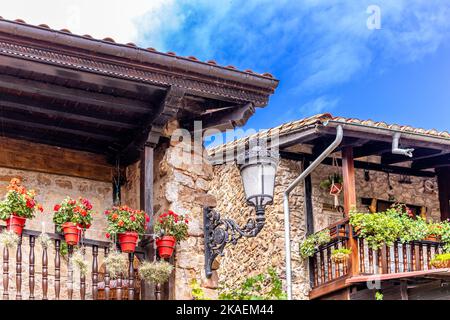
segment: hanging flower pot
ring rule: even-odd
[[[161,238],[157,238],[156,240],[156,244],[159,256],[164,259],[167,259],[171,257],[175,248],[176,240],[177,239],[173,236],[162,236]]]
[[[342,184],[340,183],[335,183],[330,186],[330,191],[329,191],[331,195],[339,195],[341,193],[342,189]]]
[[[35,201],[36,193],[34,190],[27,190],[22,184],[21,180],[16,178],[12,178],[7,188],[7,192],[4,197],[4,199],[0,201],[0,219],[5,221],[7,226],[7,230],[11,230],[18,235],[21,235],[27,219],[31,219],[34,218],[36,209],[41,212],[43,212],[43,206]]]
[[[138,233],[136,232],[125,232],[123,233],[119,233],[118,235],[118,239],[121,249],[122,252],[126,253],[130,253],[134,252],[137,244],[138,238]]]
[[[55,224],[57,233],[63,231],[67,245],[77,245],[80,239],[82,230],[88,228],[92,221],[92,205],[88,200],[81,197],[76,200],[69,197],[66,197],[61,203],[54,206],[54,213],[53,220]]]
[[[6,220],[6,222],[7,230],[11,230],[20,236],[21,235],[26,222],[26,218],[13,215],[11,215],[11,217]]]
[[[347,262],[348,258],[349,259],[351,252],[351,250],[346,248],[342,248],[338,249],[334,249],[331,254],[331,259],[333,262],[338,264]]]
[[[63,224],[62,225],[62,229],[64,234],[65,240],[68,245],[77,245],[79,241],[81,233],[81,231],[76,224],[75,224],[71,222],[67,222]]]
[[[188,225],[189,221],[185,215],[178,214],[170,210],[169,211],[161,214],[155,222],[154,229],[155,233],[159,235],[156,240],[156,244],[158,249],[159,256],[162,258],[167,259],[171,257],[173,253],[176,243],[177,242],[187,239],[188,235]]]
[[[146,225],[149,221],[149,216],[144,211],[132,209],[126,205],[115,206],[111,209],[104,212],[107,217],[108,224],[106,236],[108,238],[117,236],[122,252],[130,253],[134,252],[139,239],[139,236],[144,234],[146,229]]]

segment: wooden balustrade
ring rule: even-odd
[[[352,259],[352,255],[346,263],[334,263],[331,259],[332,250],[344,247],[348,247],[349,236],[348,219],[345,219],[329,227],[331,238],[330,242],[319,247],[318,249],[310,259],[311,286],[314,290],[326,285],[330,284],[347,277],[360,275],[383,274],[387,274],[427,270],[431,269],[430,261],[436,253],[442,253],[442,245],[438,242],[425,240],[408,243],[395,242],[392,246],[384,246],[380,249],[374,250],[367,245],[367,241],[355,234],[353,236],[357,244],[357,254],[353,255],[353,259],[357,258],[358,270],[357,274],[349,274],[348,269]]]
[[[80,274],[79,279],[74,279],[74,266],[71,258],[74,251],[74,246],[68,246],[67,258],[61,255],[61,247],[63,235],[56,233],[47,233],[54,245],[47,247],[42,247],[36,240],[40,232],[25,229],[16,248],[3,247],[3,299],[8,300],[11,296],[18,300],[24,297],[31,300],[40,299],[44,300],[51,299],[82,299],[115,299],[119,300],[141,298],[141,292],[135,288],[141,282],[136,280],[136,271],[133,263],[136,256],[140,260],[145,259],[145,249],[138,246],[135,253],[128,254],[128,271],[112,282],[107,267],[104,267],[103,280],[99,280],[99,264],[103,262],[110,252],[110,243],[105,241],[98,241],[90,239],[83,239],[83,245],[82,250],[91,249],[81,253],[91,252],[92,261],[90,273],[90,282],[86,275]],[[161,286],[155,286],[155,299],[161,299]],[[15,277],[15,288],[10,288],[10,279]],[[37,256],[42,258],[36,260],[36,249],[42,250]],[[15,249],[15,260],[10,255]],[[49,258],[53,262],[53,266],[49,266]],[[66,270],[63,276],[62,271]],[[0,230],[5,227],[0,226]]]

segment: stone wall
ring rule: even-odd
[[[173,142],[169,144],[163,144],[155,151],[154,190],[154,214],[158,215],[168,210],[188,216],[190,220],[189,227],[189,236],[187,240],[177,244],[175,258],[174,285],[175,289],[171,294],[171,299],[192,299],[190,283],[195,279],[204,289],[206,296],[213,298],[217,297],[216,289],[218,276],[215,272],[211,279],[206,279],[204,271],[204,250],[203,227],[203,218],[202,205],[215,205],[215,198],[207,193],[213,175],[212,166],[204,162],[202,155],[203,149],[197,154],[193,151],[185,151],[190,149],[186,142]]]
[[[236,246],[227,248],[221,262],[219,271],[220,281],[228,285],[242,281],[249,276],[265,272],[268,266],[275,266],[284,282],[285,277],[284,223],[282,191],[301,173],[301,163],[287,160],[281,160],[277,172],[274,204],[268,207],[266,211],[266,225],[256,238],[240,240]],[[244,193],[238,168],[233,164],[214,166],[214,178],[211,184],[210,193],[218,199],[217,210],[228,217],[235,219],[242,225],[255,212],[245,205]],[[298,299],[307,299],[309,290],[309,277],[305,263],[299,256],[298,245],[304,238],[306,229],[303,202],[304,186],[301,184],[292,191],[290,199],[291,219],[291,235],[293,298]],[[392,174],[389,179],[393,188],[392,194],[397,201],[420,206],[426,206],[428,210],[427,216],[435,220],[439,220],[439,203],[437,193],[424,193],[423,184],[426,179],[422,178],[411,177],[412,184],[401,184],[399,175]],[[312,174],[313,193],[312,194],[314,221],[314,226],[316,231],[324,228],[336,221],[343,218],[342,214],[328,208],[333,205],[334,199],[326,191],[319,188],[320,182],[336,170],[332,166],[320,165]],[[375,171],[369,171],[370,181],[364,181],[364,171],[356,169],[356,186],[359,211],[367,211],[366,207],[361,204],[361,198],[376,198],[384,200],[389,200],[387,174]],[[343,204],[342,194],[339,202]],[[437,180],[431,179],[435,185]]]

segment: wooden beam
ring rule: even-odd
[[[106,132],[104,134],[89,132],[83,129],[73,129],[62,126],[60,126],[56,123],[52,124],[46,124],[35,121],[26,121],[9,118],[7,116],[12,114],[7,113],[3,115],[5,116],[0,116],[0,123],[8,126],[20,128],[29,128],[46,131],[52,132],[56,134],[63,133],[68,134],[74,136],[74,138],[78,137],[82,137],[86,138],[93,139],[104,142],[114,142],[119,139],[110,135]]]
[[[144,114],[150,113],[152,108],[150,103],[146,103],[142,101],[119,97],[77,89],[69,88],[48,83],[31,80],[23,79],[2,74],[4,75],[0,75],[0,92],[13,91],[20,94],[23,93],[57,99],[64,101],[71,101],[75,103],[83,103],[83,104],[100,106],[106,109],[114,109],[121,112],[128,111]]]
[[[347,147],[342,150],[342,168],[343,180],[344,208],[345,215],[348,217],[350,212],[356,209],[357,200],[356,199],[355,171],[353,153],[353,147]],[[351,256],[349,260],[349,265],[348,269],[351,276],[355,275],[359,273],[359,260],[357,239],[354,238],[352,228],[350,225],[349,239],[347,241],[347,245],[351,252]]]
[[[446,153],[446,154],[441,155],[426,159],[421,160],[413,161],[411,165],[411,168],[418,170],[424,169],[435,168],[450,166],[450,153]]]
[[[450,167],[446,167],[444,168],[440,168],[436,169],[438,180],[438,190],[440,207],[441,217],[441,221],[443,221],[450,218]]]
[[[307,229],[306,234],[309,235],[314,233],[314,223],[313,210],[312,191],[313,185],[312,187],[312,182],[311,175],[309,175],[305,178],[304,185],[304,189],[305,207],[306,225]],[[303,163],[304,170],[309,166],[311,162],[308,160],[304,160]]]
[[[386,172],[394,174],[413,176],[422,177],[435,177],[436,175],[434,172],[417,170],[411,169],[407,167],[397,166],[392,166],[379,164],[371,162],[354,160],[354,165],[356,169],[364,169],[368,170]],[[286,151],[280,151],[280,155],[282,158],[299,161],[304,161],[304,159],[314,160],[314,158],[311,154],[290,152]],[[326,158],[321,164],[328,165],[332,165],[332,158]],[[342,163],[342,159],[337,159],[339,165],[343,164]]]
[[[54,106],[50,103],[36,103],[31,99],[27,99],[23,97],[13,97],[15,96],[6,97],[3,94],[0,101],[0,106],[8,108],[11,110],[16,110],[29,113],[38,116],[42,115],[43,116],[61,119],[62,121],[67,120],[79,122],[97,126],[99,125],[122,129],[134,129],[138,126],[136,124],[123,121],[121,117],[116,117],[112,120],[104,119],[104,112],[102,118],[91,115],[93,114],[87,115],[81,114],[75,110],[75,112],[67,110],[64,112],[62,107]]]
[[[442,155],[442,150],[424,148],[420,148],[415,150],[414,150],[412,158],[406,156],[393,154],[391,152],[383,154],[382,153],[381,163],[384,164],[392,164],[404,162],[409,161],[417,161],[419,160],[431,158],[440,155]]]
[[[368,156],[377,155],[387,152],[391,150],[391,145],[388,144],[384,142],[371,142],[359,147],[354,148],[354,157],[355,159]]]
[[[153,213],[153,179],[154,181],[153,173],[154,149],[150,146],[145,146],[141,154],[140,163],[140,208],[146,212],[151,217],[150,224],[147,226],[146,233],[153,234],[153,222],[154,218]],[[145,240],[146,259],[153,262],[155,258],[155,253],[152,238],[148,236]],[[143,292],[143,300],[152,300],[154,297],[154,285],[145,284]]]
[[[0,137],[1,152],[0,153],[0,167],[4,167],[22,170],[31,171],[90,179],[99,181],[112,182],[112,177],[113,167],[107,163],[105,156],[84,152],[77,151],[41,144],[33,143],[26,141]]]

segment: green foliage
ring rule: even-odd
[[[173,270],[173,266],[169,263],[163,260],[155,262],[150,262],[146,261],[142,263],[138,270],[140,278],[149,283],[157,283],[162,284],[166,282],[169,278]]]
[[[266,274],[260,274],[248,278],[242,283],[233,288],[229,288],[220,292],[219,297],[220,300],[286,300],[286,294],[282,287],[282,282],[275,270],[273,268],[269,268]]]
[[[85,257],[83,253],[78,250],[73,254],[72,259],[72,261],[74,265],[79,271],[81,275],[86,275],[88,270],[88,261],[85,260]]]
[[[175,237],[177,242],[182,241],[186,239],[188,235],[188,225],[189,221],[185,216],[177,214],[170,210],[160,215],[155,223],[154,228],[155,233],[161,236],[171,236]]]
[[[69,247],[65,240],[61,240],[60,245],[60,255],[64,258],[66,259],[68,257]],[[78,250],[79,247],[76,244],[73,248],[74,250]]]
[[[444,253],[442,254],[436,254],[435,256],[430,262],[431,265],[437,268],[444,268],[448,266],[448,262],[450,261],[450,253]]]
[[[375,295],[375,299],[378,300],[383,300],[383,295],[380,291],[376,291]]]
[[[107,215],[108,226],[106,236],[108,238],[112,235],[116,235],[120,233],[131,232],[136,232],[141,236],[145,231],[145,227],[147,222],[149,222],[149,217],[144,211],[131,209],[129,206],[124,205],[119,207],[114,207],[110,210],[105,210],[105,215]]]
[[[19,179],[13,178],[10,182],[7,188],[7,192],[4,198],[0,203],[0,220],[6,220],[12,215],[29,219],[34,218],[35,208],[42,212],[43,211],[42,206],[35,201],[35,197],[36,195],[34,190],[28,190],[21,185],[21,181]]]
[[[328,229],[321,231],[314,234],[309,235],[299,246],[300,254],[302,258],[312,257],[314,253],[315,253],[319,246],[326,244],[331,241],[330,233]]]
[[[338,249],[333,249],[331,255],[343,254],[348,255],[352,253],[351,249],[345,248],[342,248]]]
[[[93,212],[91,203],[86,199],[80,197],[77,201],[67,196],[61,203],[54,206],[54,211],[53,222],[55,223],[58,232],[62,232],[62,225],[67,222],[71,222],[77,225],[82,228],[89,228],[92,222],[92,216]]]
[[[385,245],[391,246],[396,240],[405,243],[423,240],[432,235],[440,237],[443,244],[444,252],[450,251],[450,224],[448,221],[438,222],[427,222],[425,218],[419,217],[414,218],[407,207],[403,205],[396,205],[384,212],[374,213],[350,213],[350,223],[356,232],[359,232],[359,236],[367,240],[369,247],[376,250]]]
[[[194,300],[210,300],[210,299],[205,297],[205,294],[203,289],[197,281],[196,279],[193,279],[190,283],[192,298],[193,296]]]
[[[330,176],[326,179],[320,182],[320,188],[324,189],[325,190],[329,190],[333,183],[333,180],[335,184],[341,184],[343,183],[343,179],[342,175],[338,174],[339,173],[334,173],[334,174]]]

